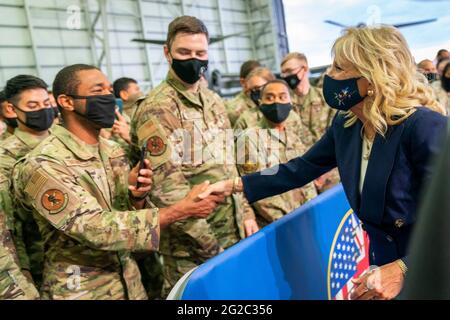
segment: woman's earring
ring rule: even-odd
[[[370,89],[368,89],[367,94],[370,98],[371,97],[374,95],[374,90]]]

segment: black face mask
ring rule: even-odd
[[[299,85],[301,81],[298,77],[297,74],[293,74],[283,78],[282,79],[287,82],[287,83],[292,90],[294,90]]]
[[[261,96],[261,89],[253,89],[255,90],[251,90],[250,95],[251,100],[258,106],[259,105],[259,101]]]
[[[331,107],[338,110],[347,111],[365,99],[365,97],[360,96],[357,81],[360,78],[353,78],[342,80],[337,80],[325,74],[323,86],[323,92],[324,98],[327,104]]]
[[[58,107],[52,107],[52,110],[53,108],[55,118],[58,118],[59,114],[59,110]]]
[[[436,81],[438,78],[438,74],[436,73],[424,73],[424,74],[426,77],[429,83]]]
[[[203,74],[207,71],[208,67],[208,60],[200,60],[195,58],[184,60],[180,60],[172,58],[172,68],[178,77],[184,82],[189,84],[193,84],[197,82]]]
[[[106,95],[96,95],[88,96],[68,95],[75,99],[86,99],[86,109],[85,114],[81,114],[81,113],[75,110],[76,113],[90,121],[96,124],[101,128],[111,128],[113,125],[115,120],[116,100],[114,94],[108,94]]]
[[[16,128],[18,127],[17,118],[4,118],[4,121],[7,125],[8,126],[15,129]]]
[[[52,126],[55,117],[53,108],[47,108],[36,111],[25,111],[21,109],[16,106],[13,106],[25,114],[25,122],[21,121],[20,118],[17,118],[18,121],[22,123],[26,126],[31,129],[39,132],[47,130]]]
[[[273,103],[271,104],[262,104],[260,105],[260,109],[263,114],[267,119],[273,123],[279,124],[287,119],[291,110],[292,110],[292,105],[289,103],[282,104],[280,103]]]
[[[443,89],[447,92],[450,92],[450,78],[443,76],[442,77],[441,81]]]

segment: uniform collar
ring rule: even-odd
[[[322,100],[320,92],[320,89],[317,88],[311,85],[310,86],[309,90],[307,94],[303,96],[298,96],[292,89],[291,93],[291,97],[293,97],[295,101],[295,104],[302,105],[303,105],[307,102],[314,102],[318,101],[319,102]]]
[[[262,116],[258,123],[258,127],[262,129],[269,129],[269,134],[280,141],[281,143],[285,144],[288,142],[283,139],[279,139],[281,138],[281,133],[286,134],[286,138],[287,136],[287,132],[290,128],[294,128],[299,125],[296,120],[294,111],[291,111],[285,123],[285,129],[282,133],[281,131],[279,136],[275,135],[271,129],[275,129],[276,128],[272,128],[267,120],[264,116]]]
[[[86,143],[77,137],[65,128],[61,126],[55,126],[52,131],[52,134],[56,137],[75,155],[83,160],[88,160],[94,158],[100,157],[96,154],[94,154],[86,147]],[[102,149],[102,138],[100,138],[99,148]]]
[[[198,92],[190,92],[185,84],[175,77],[173,70],[169,70],[168,74],[166,78],[166,82],[171,86],[180,94],[184,97],[190,102],[200,107],[202,107],[203,106],[202,101],[202,96],[201,98],[202,93],[205,89],[200,86],[199,87]]]
[[[241,91],[238,96],[238,98],[242,99],[246,105],[251,107],[251,109],[256,108],[257,106],[250,97],[247,96],[244,91]]]
[[[28,147],[33,150],[38,144],[44,140],[47,136],[36,136],[21,130],[18,128],[16,128],[14,134],[18,139]]]

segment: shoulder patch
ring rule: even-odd
[[[49,215],[50,214],[56,214],[60,212],[66,208],[68,203],[68,195],[62,191],[58,189],[50,189],[46,191],[45,191],[41,197],[41,204],[44,209],[48,210]]]
[[[151,119],[141,125],[137,132],[139,146],[146,144],[149,156],[149,159],[153,168],[156,168],[163,164],[169,160],[171,155],[171,150],[169,142],[163,129],[160,124]]]
[[[167,149],[167,145],[160,136],[154,136],[150,137],[147,141],[147,148],[151,156],[159,156],[163,154],[166,150]]]

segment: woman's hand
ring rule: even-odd
[[[205,191],[198,195],[199,199],[204,199],[213,194],[214,195],[218,195],[226,197],[231,195],[233,191],[233,186],[234,182],[230,179],[231,180],[226,180],[217,182],[209,186]]]
[[[404,275],[402,270],[397,262],[393,262],[382,266],[364,275],[357,279],[352,280],[355,286],[350,296],[350,300],[390,300],[396,297],[400,292],[403,286]]]

